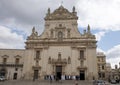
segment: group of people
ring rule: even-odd
[[[71,75],[73,76],[69,75],[61,75],[61,77],[58,77],[54,75],[47,75],[43,78],[46,80],[79,80],[80,78],[79,76]]]
[[[78,85],[78,81],[77,81],[79,78],[79,76],[75,76],[65,75],[61,75],[61,77],[59,79],[57,76],[53,75],[47,75],[43,78],[46,80],[50,80],[51,84],[53,80],[59,81],[60,80],[75,80],[75,85]]]

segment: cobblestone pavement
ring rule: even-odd
[[[75,81],[73,80],[61,81],[57,82],[59,81],[56,82],[56,81],[51,82],[47,80],[48,81],[37,81],[23,80],[12,80],[8,81],[0,82],[0,85],[75,85]],[[93,81],[78,81],[78,85],[93,85],[92,82]],[[120,83],[118,84],[114,84],[116,85],[120,85]],[[113,84],[108,84],[111,85],[115,85]]]

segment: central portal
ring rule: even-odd
[[[62,66],[56,66],[56,79],[61,79],[62,71]]]
[[[33,79],[35,79],[33,80],[38,79],[38,74],[39,70],[34,70],[34,74]]]
[[[80,72],[80,80],[85,80],[85,72],[86,71],[82,70]]]

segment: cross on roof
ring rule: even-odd
[[[61,5],[63,5],[63,1],[61,1]]]

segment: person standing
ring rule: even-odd
[[[52,83],[52,75],[50,75],[50,83]]]

